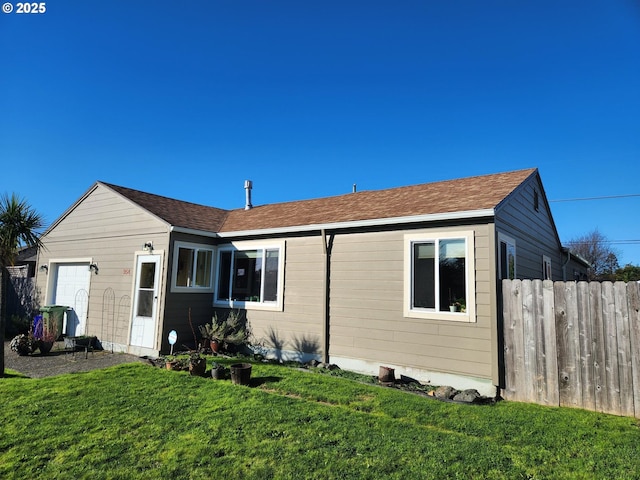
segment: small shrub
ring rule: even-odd
[[[12,339],[10,343],[10,349],[19,355],[27,355],[33,352],[37,347],[33,337],[27,334],[19,334]]]
[[[209,340],[216,340],[227,345],[241,345],[247,342],[250,333],[245,315],[238,311],[232,310],[228,313],[226,320],[219,320],[215,313],[210,323],[198,326],[202,337]]]

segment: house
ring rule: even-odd
[[[44,295],[43,304],[68,305],[67,334],[95,334],[106,348],[151,356],[169,349],[167,334],[176,329],[179,343],[194,344],[189,317],[194,327],[209,321],[215,310],[239,309],[245,311],[255,336],[266,353],[284,358],[321,359],[355,371],[376,373],[383,364],[413,378],[493,394],[500,383],[499,348],[500,343],[498,293],[501,278],[547,278],[562,281],[564,272],[586,268],[561,246],[537,168],[504,173],[309,200],[258,206],[250,205],[251,182],[246,182],[247,200],[245,208],[226,210],[193,204],[98,181],[49,228],[41,238],[46,248],[39,252],[38,284]]]

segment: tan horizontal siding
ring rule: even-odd
[[[419,369],[491,378],[491,319],[490,315],[491,293],[490,271],[493,267],[489,257],[490,242],[488,225],[448,229],[452,231],[475,230],[477,318],[475,323],[408,318],[404,318],[404,259],[405,255],[404,232],[367,233],[336,236],[331,257],[331,270],[332,276],[330,297],[331,325],[330,329],[331,355],[373,362],[387,363]],[[428,235],[428,229],[410,232]]]
[[[272,347],[271,336],[276,335],[284,350],[294,351],[303,344],[317,345],[317,351],[313,352],[320,356],[324,299],[323,295],[324,281],[324,257],[321,237],[286,238],[284,297],[284,308],[282,312],[251,310],[246,313],[256,341]]]
[[[169,244],[166,225],[112,192],[98,186],[42,238],[46,248],[42,249],[39,254],[38,264],[48,264],[51,259],[62,260],[80,258],[89,258],[99,266],[98,274],[91,275],[86,333],[98,336],[101,341],[112,341],[122,344],[128,344],[133,285],[135,276],[135,251],[140,251],[145,241],[153,241],[155,251],[167,252]],[[49,276],[38,272],[37,283],[41,294],[40,301],[44,305]]]

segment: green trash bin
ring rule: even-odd
[[[48,306],[44,306],[40,308],[43,318],[43,329],[57,332],[57,339],[62,338],[63,329],[64,313],[70,308],[66,306],[54,305],[50,305]]]

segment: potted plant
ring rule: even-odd
[[[166,370],[171,370],[178,371],[185,370],[189,368],[189,360],[185,357],[180,357],[169,355],[164,357],[165,365]]]
[[[218,353],[222,344],[227,350],[246,342],[248,336],[248,332],[246,320],[240,312],[233,310],[228,313],[226,320],[219,320],[215,312],[211,322],[198,327],[202,337],[210,342],[210,348],[214,353]]]
[[[226,329],[226,322],[222,321],[222,322],[219,321],[216,313],[215,312],[211,322],[200,326],[199,328],[202,338],[209,341],[210,348],[215,353],[219,352]]]
[[[249,331],[246,318],[240,311],[232,310],[228,313],[226,321],[226,330],[223,339],[226,350],[236,351],[239,345],[246,343],[249,336]]]
[[[215,362],[213,362],[211,368],[211,375],[213,379],[224,379],[226,375],[226,370],[224,366]]]
[[[449,298],[450,312],[466,312],[466,298],[460,298],[456,299],[452,294],[451,288],[449,290]]]
[[[36,348],[33,336],[30,334],[19,334],[11,340],[10,345],[10,349],[19,355],[24,356],[34,352],[35,348]]]
[[[34,323],[33,335],[35,348],[40,349],[41,354],[48,354],[51,350],[55,342],[59,336],[57,325],[55,322],[44,322],[42,318],[40,320]]]
[[[176,370],[179,362],[173,355],[169,355],[164,357],[163,358],[163,359],[165,363],[165,368],[168,370]]]
[[[196,376],[203,376],[206,370],[206,359],[201,355],[199,351],[196,351],[191,354],[189,358],[189,371],[191,375]]]
[[[230,365],[231,379],[233,384],[240,385],[250,385],[250,380],[252,368],[252,364],[248,363],[238,363]]]

